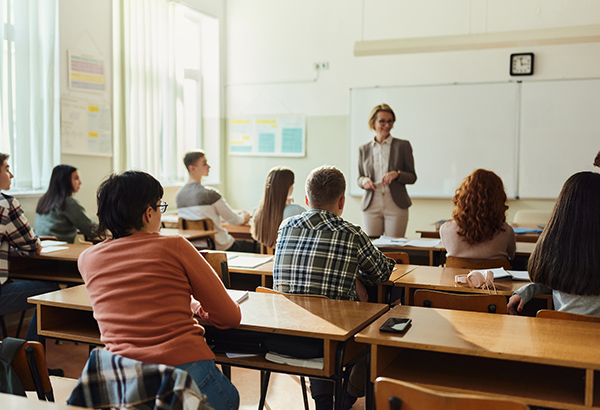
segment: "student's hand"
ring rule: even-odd
[[[512,315],[516,315],[521,312],[525,304],[521,297],[515,294],[510,297],[508,304],[507,303],[508,314]]]
[[[375,184],[373,182],[370,178],[366,177],[363,178],[362,186],[364,189],[371,190],[375,190],[376,188]]]
[[[251,216],[248,212],[244,211],[240,211],[239,213],[241,217],[242,216],[244,220],[243,224],[247,224],[251,217]]]
[[[397,171],[390,171],[383,176],[382,180],[383,184],[388,185],[389,185],[401,174]]]
[[[368,302],[368,296],[367,291],[363,283],[358,279],[356,281],[356,290],[358,298],[360,302]]]
[[[37,256],[41,255],[42,250],[42,246],[38,246],[38,248],[36,250],[36,254]]]
[[[288,197],[286,200],[286,205],[292,204],[294,201],[293,197]]]

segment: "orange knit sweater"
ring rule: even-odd
[[[136,233],[129,236],[117,239],[108,239],[82,253],[78,261],[78,266],[85,283],[106,349],[122,356],[144,362],[174,366],[195,361],[214,359],[214,355],[205,342],[204,329],[193,317],[192,306],[196,309],[195,313],[220,329],[238,326],[241,319],[240,307],[230,298],[216,273],[191,244],[181,236],[167,236],[156,233]],[[193,299],[201,302],[190,305]]]

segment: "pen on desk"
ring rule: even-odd
[[[236,301],[238,304],[243,302],[244,300],[248,299],[249,295],[249,293],[247,290],[243,295],[239,297]]]

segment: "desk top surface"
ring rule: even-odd
[[[472,269],[451,268],[426,266],[418,266],[414,269],[397,279],[394,283],[399,286],[404,285],[426,289],[434,289],[446,291],[454,291],[478,293],[487,292],[487,290],[477,289],[470,288],[468,285],[455,283],[455,275],[467,275]],[[496,280],[494,283],[499,294],[510,296],[515,291],[529,282],[525,281],[509,280],[511,279]]]
[[[48,410],[83,409],[82,407],[72,406],[67,405],[67,404],[43,401],[36,399],[27,399],[29,398],[4,393],[0,393],[0,408],[5,409],[15,409],[17,408],[21,410]]]
[[[358,342],[397,347],[509,360],[584,368],[600,369],[600,324],[583,322],[504,315],[442,309],[402,306],[397,306],[371,324],[355,337]],[[412,326],[402,335],[380,332],[379,327],[390,317],[412,319]]]
[[[326,299],[327,298],[249,292],[249,297],[241,303],[242,317],[241,329],[301,336],[322,338],[341,341],[346,340],[387,310],[388,306],[384,304],[365,303]],[[31,303],[77,310],[93,311],[84,285],[69,288],[32,297],[28,299]],[[243,291],[228,290],[233,298],[240,297]]]
[[[416,230],[415,232],[420,234],[422,238],[440,238],[439,230],[434,223],[428,226],[421,229]],[[516,242],[535,243],[539,239],[540,233],[536,232],[530,232],[526,233],[516,233]],[[531,227],[520,225],[513,225],[513,228],[522,227],[530,228]],[[537,229],[537,226],[531,228]]]

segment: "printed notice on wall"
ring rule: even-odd
[[[69,88],[72,90],[98,92],[104,92],[106,88],[105,61],[101,58],[68,51],[68,77]]]
[[[258,116],[238,117],[231,119],[228,123],[229,151],[231,155],[270,156],[291,156],[300,157],[305,156],[306,126],[306,117],[302,115],[277,115],[273,116]]]
[[[112,156],[112,147],[111,114],[109,105],[96,103],[70,97],[63,96],[61,99],[61,149],[62,153],[98,156]]]

